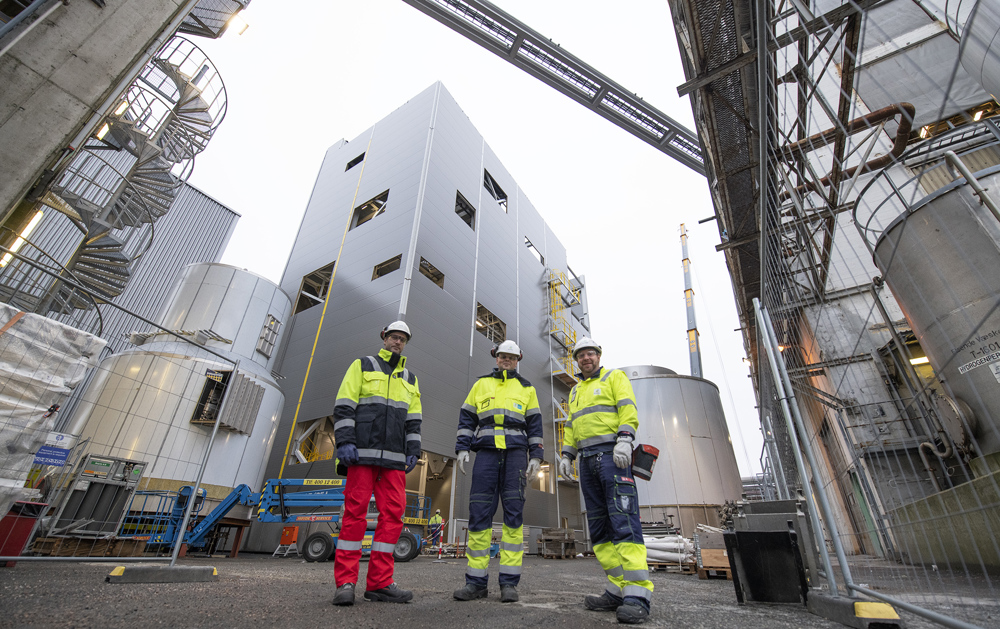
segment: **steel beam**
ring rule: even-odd
[[[402,0],[408,4],[516,66],[700,174],[706,175],[700,140],[697,134],[637,97],[633,92],[621,86],[534,30],[485,0]]]

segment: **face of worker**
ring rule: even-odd
[[[516,370],[518,363],[518,357],[519,356],[507,353],[498,353],[496,359],[498,368],[505,370]]]
[[[600,355],[596,350],[587,348],[578,352],[576,359],[581,372],[585,378],[589,378],[594,373],[598,371],[600,367]]]
[[[404,334],[397,332],[391,332],[384,337],[384,347],[391,352],[397,354],[401,354],[407,342],[407,338]]]

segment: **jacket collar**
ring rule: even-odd
[[[378,351],[378,356],[388,364],[393,354],[388,350],[384,348]],[[405,368],[406,357],[401,355],[398,363],[395,369],[401,369]]]
[[[492,377],[503,380],[517,379],[519,375],[517,370],[503,370],[498,368],[494,368],[492,373]]]
[[[575,374],[578,380],[582,382],[588,380],[598,378],[604,373],[606,369],[604,366],[600,366],[597,372],[594,373],[590,378],[584,379],[582,372]]]

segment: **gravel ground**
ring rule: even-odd
[[[21,562],[14,568],[0,569],[0,627],[130,627],[304,627],[399,628],[488,627],[496,629],[538,627],[549,629],[617,626],[614,614],[585,611],[582,605],[583,594],[599,594],[604,588],[604,575],[595,559],[547,560],[531,556],[525,558],[519,603],[501,604],[492,564],[490,598],[466,603],[454,601],[450,593],[464,584],[464,560],[447,559],[438,564],[431,556],[396,565],[396,583],[414,591],[414,601],[405,605],[365,602],[361,584],[354,607],[331,606],[334,587],[332,562],[315,564],[296,559],[244,554],[238,558],[184,559],[184,565],[214,565],[219,571],[219,581],[208,583],[156,584],[105,583],[105,577],[116,565],[107,563]],[[843,626],[813,615],[800,606],[756,604],[737,606],[732,581],[699,579],[695,576],[656,572],[651,577],[655,585],[652,616],[646,626],[698,628],[830,628]],[[908,627],[932,627],[929,623],[907,615]],[[362,581],[367,566],[362,562]]]

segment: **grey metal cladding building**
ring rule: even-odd
[[[287,398],[267,476],[324,478],[334,476],[332,416],[339,384],[351,361],[381,349],[378,332],[385,324],[402,317],[412,329],[414,339],[406,346],[407,364],[419,378],[423,408],[422,446],[428,460],[408,476],[408,489],[428,494],[448,518],[466,518],[470,477],[454,473],[453,459],[459,408],[475,380],[496,366],[489,353],[494,340],[514,339],[525,353],[519,371],[535,385],[545,423],[545,458],[550,465],[527,497],[525,526],[558,526],[565,517],[574,528],[582,527],[577,488],[556,478],[559,402],[568,396],[568,385],[553,376],[554,365],[566,362],[566,336],[552,334],[552,273],[569,275],[578,295],[567,308],[571,336],[588,334],[584,282],[567,269],[566,250],[444,86],[437,82],[350,142],[341,141],[327,151],[280,285],[296,302],[279,369]]]

